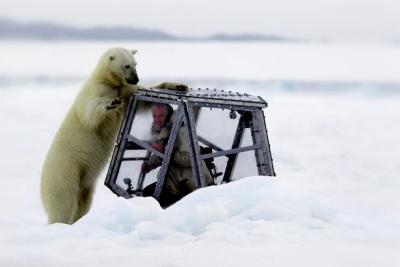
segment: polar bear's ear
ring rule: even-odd
[[[136,54],[138,50],[134,49],[130,51],[132,52],[131,53],[134,55]]]

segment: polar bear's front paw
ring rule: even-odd
[[[175,86],[175,90],[180,91],[188,91],[189,87],[187,85],[183,84],[176,84]]]
[[[119,97],[115,97],[106,107],[107,110],[114,109],[120,106],[122,102]]]
[[[185,84],[181,83],[167,82],[162,83],[156,87],[162,89],[167,89],[172,90],[181,91],[185,92],[188,91],[189,87]]]

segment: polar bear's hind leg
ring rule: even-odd
[[[95,186],[87,186],[81,185],[81,186],[78,199],[78,207],[76,212],[74,218],[73,222],[75,222],[85,215],[87,214],[90,209],[93,197],[94,191]]]
[[[71,224],[74,222],[74,218],[76,213],[78,209],[78,202],[76,196],[76,192],[72,192],[69,188],[69,190],[60,190],[57,195],[53,194],[47,202],[48,224],[57,223]]]

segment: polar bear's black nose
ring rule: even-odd
[[[136,85],[139,81],[139,79],[136,73],[135,75],[134,73],[133,77],[130,77],[125,80],[130,84],[134,84]]]

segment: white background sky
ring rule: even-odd
[[[400,0],[281,0],[277,1],[267,0],[197,0],[193,1],[175,0],[73,0],[34,0],[1,0],[0,5],[0,16],[21,21],[43,20],[63,23],[76,26],[85,27],[100,25],[110,26],[117,25],[158,29],[181,35],[194,36],[202,36],[218,32],[235,33],[244,33],[276,34],[291,37],[353,41],[400,41]]]

